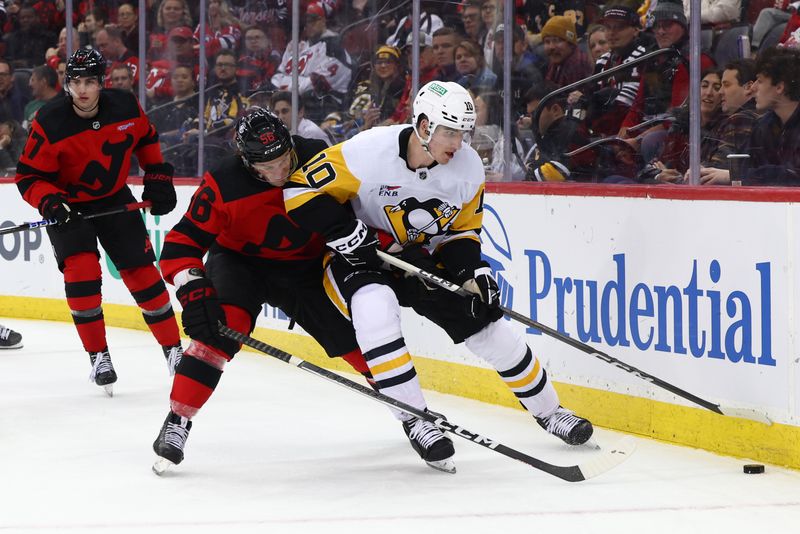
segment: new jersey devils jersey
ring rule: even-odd
[[[299,227],[288,217],[284,204],[282,190],[255,178],[246,167],[239,156],[228,156],[218,166],[205,174],[184,216],[166,237],[160,260],[161,273],[168,282],[172,282],[174,275],[185,269],[203,266],[203,257],[212,244],[248,256],[278,261],[306,260],[320,257],[325,245],[321,237]],[[327,146],[322,141],[293,136],[298,161],[302,164]]]
[[[15,181],[24,199],[37,209],[43,197],[49,194],[66,194],[67,200],[74,203],[88,202],[113,195],[124,187],[130,170],[130,158],[135,153],[142,167],[163,162],[157,134],[132,93],[115,89],[104,89],[100,91],[99,110],[95,117],[86,119],[77,116],[73,109],[71,99],[65,95],[54,99],[41,108],[33,121],[26,145],[18,163]]]

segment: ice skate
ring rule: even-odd
[[[22,335],[8,328],[0,325],[0,349],[17,349],[23,347],[22,339]]]
[[[539,425],[549,433],[559,438],[569,445],[583,445],[590,439],[593,433],[593,426],[589,421],[576,415],[571,411],[559,406],[548,418],[535,418]]]
[[[403,422],[403,428],[410,441],[413,448],[428,465],[435,469],[449,473],[456,473],[456,467],[453,460],[454,452],[452,441],[442,433],[440,429],[430,422],[416,418]]]
[[[112,363],[108,350],[105,349],[99,352],[89,354],[90,360],[92,365],[92,369],[90,373],[89,380],[102,387],[109,396],[113,398],[113,385],[117,380],[117,376]]]
[[[176,369],[181,360],[183,353],[182,346],[179,344],[172,346],[164,346],[162,347],[168,368],[170,377],[175,375]]]
[[[172,466],[180,464],[184,457],[183,451],[190,430],[192,425],[191,421],[170,411],[153,446],[154,451],[159,457],[153,465],[152,468],[155,473],[160,476]]]

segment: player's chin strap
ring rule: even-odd
[[[413,126],[413,130],[423,149],[432,159],[433,157],[429,148],[429,143],[433,136],[436,125],[429,122],[429,135],[427,140],[423,139],[419,132],[417,124]]]
[[[551,337],[567,344],[648,382],[720,415],[742,418],[751,420],[768,425],[773,424],[765,413],[753,409],[732,407],[716,404],[695,395],[659,378],[639,369],[551,328],[501,305],[500,310],[507,316],[527,326],[532,327]],[[425,281],[462,296],[472,296],[475,294],[468,291],[461,286],[444,279],[432,273],[423,270],[397,257],[378,250],[376,255],[388,264]]]

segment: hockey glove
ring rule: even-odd
[[[212,282],[205,278],[190,280],[176,291],[176,295],[183,308],[182,317],[182,322],[185,333],[193,339],[207,344],[219,346],[218,322],[225,322],[225,317]]]
[[[491,274],[491,270],[487,267],[481,267],[475,270],[473,278],[464,283],[463,288],[475,295],[468,298],[467,305],[467,310],[470,316],[481,320],[488,319],[493,322],[503,316],[503,312],[499,309],[500,303],[500,295],[498,286]]]
[[[165,215],[174,209],[177,203],[177,199],[175,190],[172,181],[174,170],[173,166],[168,163],[161,163],[147,166],[143,177],[144,191],[142,195],[142,200],[151,202],[152,204],[150,211],[151,215]]]
[[[334,238],[327,242],[327,245],[336,252],[346,261],[352,266],[369,269],[376,269],[380,267],[382,262],[377,255],[377,249],[379,245],[379,241],[374,231],[367,226],[362,220],[355,219],[344,235],[338,236],[331,236]]]
[[[39,210],[42,216],[47,219],[54,219],[61,225],[74,224],[82,220],[81,214],[72,208],[67,201],[65,197],[59,194],[50,194],[43,197],[39,206]]]

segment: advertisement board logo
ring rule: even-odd
[[[508,308],[513,308],[514,288],[506,276],[507,271],[506,266],[511,264],[513,260],[511,246],[506,228],[498,212],[488,204],[484,203],[483,226],[480,236],[482,245],[482,257],[488,264],[499,287],[501,304]]]
[[[0,239],[0,257],[7,261],[13,261],[21,257],[23,261],[30,262],[32,257],[32,252],[39,250],[42,244],[42,232],[41,228],[33,228],[28,230],[4,235]],[[0,225],[0,229],[16,226],[12,221],[4,221]],[[37,261],[41,264],[44,260],[44,256],[39,253]]]

